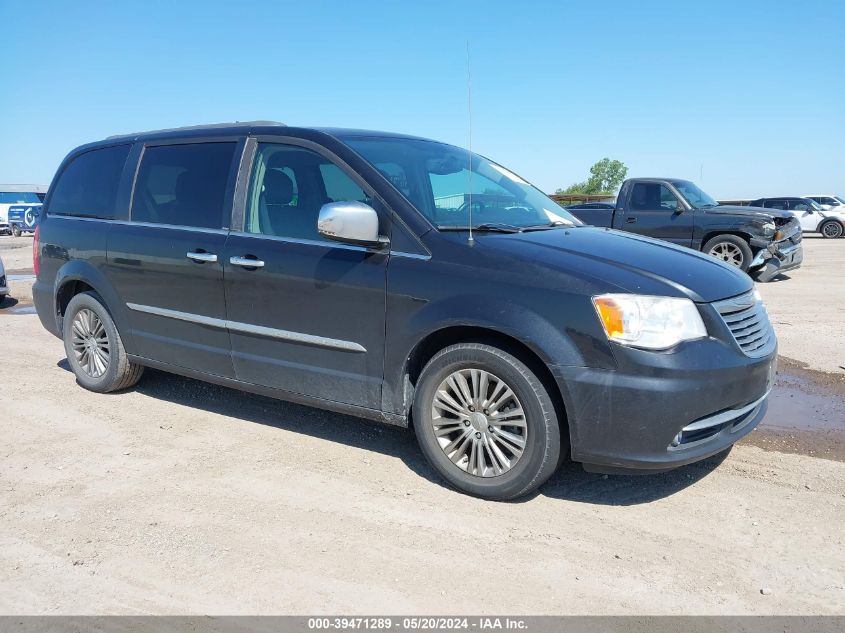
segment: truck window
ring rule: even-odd
[[[630,209],[636,211],[654,211],[659,210],[674,211],[677,209],[678,201],[676,196],[664,185],[657,183],[646,183],[635,183],[632,191],[631,198]]]
[[[121,175],[131,146],[127,144],[88,151],[74,158],[63,170],[59,176],[49,202],[48,214],[56,215],[109,219],[115,218],[115,203]]]
[[[131,216],[131,221],[203,228],[220,228],[228,226],[229,217],[224,198],[236,143],[232,142],[212,143],[196,143],[147,147],[144,152],[134,189]]]

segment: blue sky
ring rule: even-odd
[[[845,191],[845,1],[697,2],[510,2],[466,0],[412,2],[244,1],[47,2],[0,0],[0,182],[49,182],[61,158],[76,145],[116,133],[219,121],[270,119],[298,125],[346,126],[407,132],[467,145],[466,42],[470,42],[472,69],[473,147],[549,191],[585,178],[590,164],[607,155],[627,163],[630,175],[686,176],[717,197],[748,197]]]

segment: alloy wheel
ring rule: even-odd
[[[104,324],[94,311],[84,307],[75,314],[72,324],[72,346],[78,366],[89,376],[93,378],[99,378],[105,374],[108,369],[110,361],[110,353],[108,336]]]
[[[481,369],[461,369],[450,374],[438,387],[432,403],[432,423],[435,436],[445,455],[459,468],[469,474],[485,478],[499,476],[511,470],[523,455],[528,435],[528,426],[524,411],[513,389],[497,376]]]
[[[842,226],[834,222],[829,222],[822,227],[822,231],[825,237],[830,238],[836,238],[841,236],[843,231]]]
[[[710,249],[709,254],[737,267],[741,266],[743,262],[743,255],[741,249],[736,245],[729,242],[719,242]]]

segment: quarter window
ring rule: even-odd
[[[131,217],[133,221],[157,223],[202,228],[226,228],[229,223],[229,213],[224,201],[236,144],[232,142],[169,145],[148,147],[144,152],[133,195]]]
[[[317,233],[317,221],[320,208],[328,202],[358,201],[371,204],[371,199],[343,170],[323,156],[311,150],[295,146],[276,144],[260,144],[257,151],[249,188],[244,231],[250,233],[310,240],[328,241]]]
[[[62,215],[106,219],[115,218],[115,203],[121,176],[131,145],[118,145],[89,151],[74,158],[62,171],[51,195],[48,212],[53,215]]]

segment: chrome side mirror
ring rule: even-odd
[[[325,204],[321,207],[318,218],[317,227],[319,234],[331,240],[371,247],[380,247],[388,244],[388,239],[379,235],[379,224],[377,212],[369,205],[356,201],[334,202]]]

